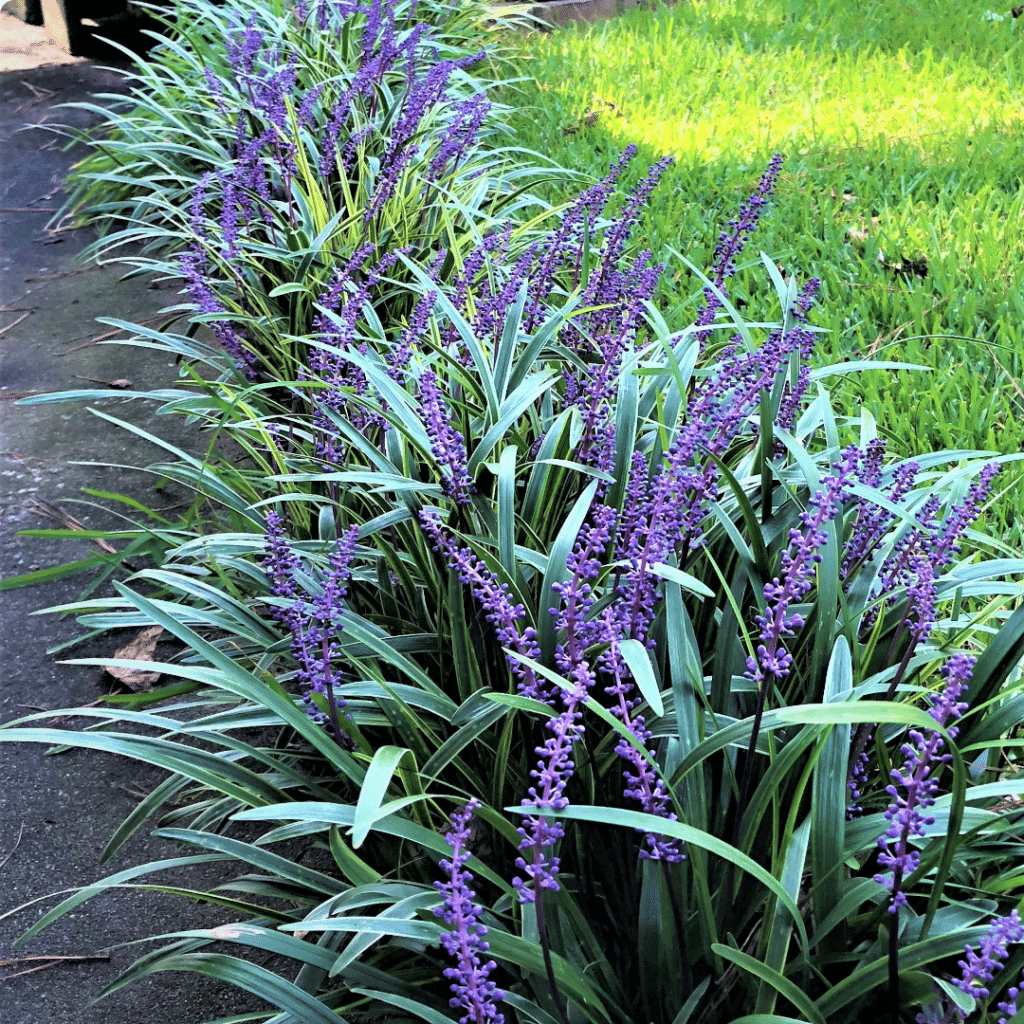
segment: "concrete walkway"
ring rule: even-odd
[[[177,371],[163,358],[98,342],[109,329],[94,320],[100,315],[140,321],[179,299],[173,288],[119,281],[123,268],[75,265],[74,258],[92,235],[88,231],[46,228],[62,201],[60,181],[77,154],[62,151],[62,141],[44,128],[60,121],[85,124],[83,112],[56,110],[60,103],[85,100],[96,91],[124,91],[123,78],[89,60],[71,60],[46,41],[45,32],[0,15],[0,185],[0,579],[85,556],[89,544],[17,537],[18,530],[53,526],[32,509],[36,500],[60,506],[88,527],[113,523],[112,514],[81,493],[84,487],[128,493],[154,508],[173,506],[182,495],[154,489],[155,478],[143,473],[74,464],[78,460],[143,466],[160,458],[156,450],[88,413],[81,404],[21,406],[14,400],[26,393],[92,386],[81,378],[105,381],[128,379],[139,388],[173,383]],[[189,974],[160,974],[92,1005],[98,992],[150,946],[111,950],[108,959],[47,961],[27,957],[90,957],[111,946],[157,932],[219,924],[218,912],[176,898],[124,891],[85,904],[25,947],[13,951],[10,943],[56,901],[49,899],[0,920],[0,1024],[188,1024],[257,1008],[238,991]],[[48,757],[38,745],[0,744],[0,915],[47,894],[88,883],[126,867],[182,852],[147,836],[134,842],[101,870],[96,863],[104,844],[141,796],[160,782],[161,774],[138,764],[79,750]],[[57,665],[46,649],[77,634],[73,621],[31,615],[36,609],[76,600],[86,580],[77,578],[0,594],[0,720],[95,702],[110,687],[97,669]],[[139,403],[128,403],[113,390],[103,410],[164,433],[170,424]],[[72,652],[83,656],[110,655],[123,638],[108,638]]]

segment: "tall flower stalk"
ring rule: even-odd
[[[446,881],[433,883],[444,896],[444,903],[433,912],[452,928],[441,936],[441,944],[456,961],[456,966],[444,969],[444,976],[451,981],[451,1007],[466,1011],[459,1024],[504,1024],[504,1015],[498,1011],[496,1004],[504,998],[504,994],[489,977],[497,965],[492,959],[483,959],[490,948],[486,940],[487,928],[481,921],[482,909],[474,902],[476,894],[471,887],[473,875],[465,866],[470,857],[468,844],[471,839],[473,814],[480,806],[479,800],[472,799],[451,816],[451,828],[444,838],[452,851],[451,858],[440,860],[440,867],[448,876]]]
[[[298,583],[303,568],[289,543],[282,519],[273,509],[266,516],[266,536],[263,565],[271,593],[284,602],[270,607],[275,619],[288,630],[291,651],[299,667],[297,676],[302,692],[302,699],[310,716],[327,730],[344,749],[353,749],[354,743],[343,725],[345,700],[336,693],[337,673],[335,666],[339,653],[339,628],[359,527],[353,527],[340,536],[329,556],[327,568],[322,577],[320,592],[310,601]],[[316,695],[320,696],[323,707],[317,702]]]
[[[941,732],[934,730],[910,730],[909,741],[901,747],[905,758],[902,768],[891,770],[892,781],[887,788],[891,801],[884,815],[890,826],[878,840],[878,863],[882,870],[874,877],[892,893],[889,905],[889,981],[893,1023],[897,1021],[899,1004],[898,921],[900,908],[907,905],[903,882],[919,866],[920,854],[911,844],[912,838],[926,836],[926,827],[934,823],[934,817],[925,812],[934,804],[938,789],[937,770],[951,760],[951,754],[942,752],[945,741]],[[958,730],[954,724],[968,708],[959,698],[971,678],[975,657],[956,652],[942,667],[944,687],[929,709],[929,715],[954,739]]]
[[[790,609],[805,597],[813,587],[816,567],[822,558],[821,549],[827,539],[827,526],[839,513],[860,452],[855,446],[847,449],[831,474],[822,478],[820,487],[809,500],[807,509],[800,514],[800,527],[789,530],[789,547],[782,553],[780,574],[762,587],[765,609],[755,619],[759,629],[759,642],[754,655],[747,658],[745,676],[757,685],[757,700],[736,807],[733,828],[733,845],[738,846],[752,779],[756,747],[769,690],[790,674],[794,657],[785,644],[804,624],[803,617]]]

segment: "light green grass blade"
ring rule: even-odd
[[[813,770],[811,814],[812,881],[817,921],[825,919],[840,902],[843,892],[846,807],[850,799],[846,783],[849,767],[851,728],[849,724],[835,725],[825,737],[821,754]],[[839,636],[834,645],[825,680],[824,702],[847,700],[853,688],[853,668],[850,647],[845,637]],[[833,933],[833,940],[825,947],[833,949],[842,944],[842,936]]]
[[[352,829],[352,847],[358,849],[365,840],[371,829],[376,814],[385,798],[395,771],[403,760],[410,759],[412,771],[416,771],[415,760],[408,748],[386,745],[375,751],[360,788]]]

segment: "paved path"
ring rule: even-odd
[[[87,386],[78,378],[129,379],[137,386],[167,384],[176,376],[166,359],[95,343],[107,328],[94,322],[99,315],[141,320],[179,299],[171,288],[154,289],[141,280],[121,282],[119,267],[77,267],[72,260],[92,234],[73,230],[47,231],[50,212],[61,205],[60,182],[75,155],[61,151],[60,141],[39,126],[85,115],[54,109],[59,103],[86,99],[92,92],[123,89],[121,76],[87,61],[72,61],[38,39],[42,32],[0,15],[0,117],[0,579],[85,555],[87,545],[19,538],[17,530],[50,526],[29,508],[34,499],[61,505],[88,526],[110,522],[110,513],[87,504],[73,505],[84,487],[132,493],[155,508],[180,500],[174,493],[154,491],[152,476],[72,463],[77,460],[146,465],[158,454],[76,405],[18,406],[15,394]],[[91,999],[147,947],[114,950],[107,961],[70,962],[11,978],[41,961],[12,963],[16,958],[45,955],[84,956],[156,931],[210,925],[217,920],[211,910],[169,897],[125,892],[92,901],[24,947],[12,951],[10,943],[54,901],[47,900],[0,921],[0,990],[0,1024],[188,1024],[250,1009],[235,991],[189,974],[160,974],[92,1006]],[[96,863],[106,840],[143,793],[157,784],[161,775],[142,766],[90,752],[73,752],[47,757],[40,746],[4,744],[0,746],[0,914],[55,891],[85,884],[130,865],[178,854],[170,844],[140,838],[102,870]],[[0,594],[0,720],[93,702],[107,689],[97,669],[56,665],[47,648],[76,634],[74,624],[52,616],[32,617],[33,610],[77,599],[84,581],[76,579]],[[152,426],[150,410],[112,394],[105,411]],[[114,643],[110,639],[75,654],[110,654]],[[42,67],[26,66],[26,54],[45,61]]]

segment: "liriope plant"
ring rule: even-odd
[[[101,227],[101,236],[82,257],[114,258],[129,244],[139,247],[126,260],[138,271],[184,279],[189,300],[203,322],[250,377],[293,378],[299,370],[294,349],[313,328],[320,304],[336,303],[339,270],[369,265],[362,286],[379,311],[401,302],[405,293],[378,294],[375,267],[391,266],[402,252],[420,262],[460,248],[473,231],[539,206],[527,189],[540,172],[535,154],[527,161],[505,142],[504,110],[488,98],[499,57],[466,27],[474,22],[473,8],[455,10],[438,4],[345,1],[336,3],[251,5],[183,4],[166,16],[174,30],[130,76],[136,84],[128,101],[99,97],[110,106],[86,105],[105,119],[98,127],[76,135],[93,151],[71,171],[71,195],[61,217],[76,214]],[[441,256],[440,272],[449,273],[454,263]]]
[[[78,709],[103,728],[74,733],[15,722],[0,739],[75,744],[139,757],[173,772],[113,836],[106,855],[158,813],[158,833],[196,852],[122,871],[57,906],[30,929],[31,935],[104,886],[129,884],[164,867],[218,859],[245,872],[212,896],[225,910],[222,926],[170,935],[117,984],[158,969],[192,970],[224,978],[269,1000],[273,1020],[485,1020],[629,1022],[914,1020],[993,1019],[1022,963],[1013,898],[1020,824],[1011,804],[1024,639],[1017,557],[972,528],[998,480],[999,457],[963,450],[892,462],[867,413],[833,410],[825,382],[862,364],[809,370],[816,282],[788,280],[765,258],[781,307],[777,324],[745,324],[728,299],[728,281],[780,170],[776,160],[721,239],[695,324],[673,334],[649,302],[661,264],[630,246],[630,232],[661,169],[655,166],[610,217],[605,206],[630,153],[546,232],[514,246],[511,229],[486,228],[446,274],[401,252],[379,272],[382,284],[407,293],[383,327],[361,290],[364,268],[352,264],[304,345],[299,378],[247,384],[237,368],[164,400],[246,439],[259,467],[234,471],[187,462],[178,475],[228,507],[234,524],[179,544],[108,598],[73,606],[87,627],[161,625],[182,643],[181,655],[154,667],[196,691],[185,708]],[[286,977],[246,960],[246,949],[272,950],[296,966]],[[225,353],[196,347],[191,355],[225,367]],[[191,339],[163,334],[152,341],[183,351]]]

